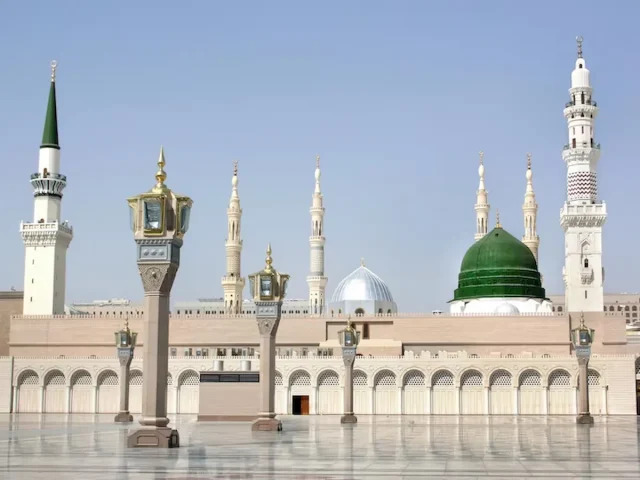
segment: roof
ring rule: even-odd
[[[393,298],[390,289],[383,280],[365,266],[361,265],[341,281],[334,292],[331,302],[334,303],[345,301],[374,301],[393,302]]]
[[[458,287],[454,293],[454,300],[466,300],[482,298],[510,297],[545,298],[545,291],[542,287],[540,275],[535,257],[528,247],[501,227],[496,227],[490,232],[470,247],[463,258],[458,279]]]

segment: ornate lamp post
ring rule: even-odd
[[[171,191],[165,184],[166,177],[164,152],[161,148],[158,164],[159,168],[155,176],[157,183],[150,191],[128,199],[131,216],[131,225],[137,246],[137,262],[145,293],[144,308],[145,315],[143,337],[143,387],[141,428],[128,436],[128,447],[150,447],[171,448],[180,446],[178,432],[168,426],[166,398],[167,387],[170,292],[179,267],[183,236],[188,230],[192,201],[189,197],[179,195]]]
[[[578,424],[593,424],[594,420],[590,413],[589,404],[588,371],[588,363],[590,358],[592,345],[595,331],[585,326],[584,321],[584,316],[581,312],[580,326],[572,330],[572,338],[579,367],[579,400],[578,404],[579,410],[576,420]]]
[[[357,423],[357,418],[353,412],[353,367],[356,355],[357,346],[360,340],[360,332],[356,331],[351,322],[351,318],[349,314],[346,328],[338,332],[339,341],[342,348],[342,356],[345,367],[344,390],[344,413],[341,419],[341,424],[353,424]]]
[[[282,303],[286,293],[287,283],[290,277],[286,274],[277,272],[272,265],[271,248],[270,243],[267,249],[266,266],[262,271],[249,275],[250,286],[256,307],[256,317],[260,334],[260,408],[259,417],[252,425],[252,430],[261,431],[282,431],[281,421],[275,418],[275,340],[281,316]]]
[[[130,367],[134,354],[137,337],[137,333],[133,332],[129,329],[128,318],[125,323],[125,327],[121,330],[115,333],[115,339],[120,367],[120,408],[119,412],[115,417],[114,421],[118,423],[128,423],[133,421],[133,417],[129,411],[129,389]]]

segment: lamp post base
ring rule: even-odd
[[[179,436],[178,431],[168,427],[147,427],[135,431],[128,436],[127,445],[130,448],[146,447],[155,448],[179,448]]]
[[[578,414],[576,418],[576,423],[579,424],[594,424],[594,420],[592,416],[588,413],[581,413],[583,414]]]
[[[282,431],[282,425],[281,421],[275,418],[259,418],[253,422],[251,427],[252,431]]]
[[[357,422],[357,418],[355,415],[351,414],[346,414],[341,417],[340,422],[342,424],[356,424]]]
[[[116,423],[129,423],[133,422],[133,416],[127,411],[121,411],[115,416],[114,421]]]

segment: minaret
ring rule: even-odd
[[[479,186],[477,192],[477,200],[475,206],[477,221],[475,240],[479,240],[487,234],[488,230],[488,217],[490,209],[490,205],[487,203],[488,199],[488,193],[485,188],[484,179],[485,167],[484,169],[483,160],[484,154],[481,150],[480,154],[480,163],[478,171],[479,177]]]
[[[242,210],[240,206],[240,199],[238,193],[238,174],[237,161],[235,160],[232,181],[232,191],[227,212],[228,220],[228,232],[225,245],[226,251],[226,274],[222,279],[222,285],[224,293],[224,302],[226,314],[237,314],[242,313],[243,289],[245,284],[245,280],[241,275],[241,254],[243,242],[241,239],[241,224]]]
[[[524,203],[522,207],[524,219],[524,234],[522,241],[532,251],[537,263],[538,261],[538,252],[540,240],[537,234],[537,214],[538,206],[536,202],[535,195],[533,188],[532,179],[533,175],[531,167],[531,154],[527,153],[527,169],[526,174],[527,184],[524,199]]]
[[[319,154],[316,158],[315,183],[315,189],[312,198],[312,205],[310,211],[312,224],[310,240],[310,273],[307,278],[307,282],[309,287],[309,314],[321,315],[325,310],[325,289],[328,280],[324,272],[324,251],[325,241],[323,220],[324,216],[323,197],[321,192],[320,183],[321,174],[320,167],[320,157]]]
[[[602,263],[602,228],[606,219],[606,204],[597,198],[597,179],[596,168],[600,155],[600,145],[595,142],[595,119],[598,113],[598,107],[592,96],[593,90],[590,84],[590,74],[582,54],[582,38],[577,36],[578,52],[575,68],[571,75],[570,101],[565,106],[564,115],[568,123],[568,136],[569,142],[564,148],[562,156],[567,168],[567,199],[561,211],[561,224],[565,233],[565,265],[563,269],[563,275],[565,283],[565,300],[566,310],[570,312],[586,311],[603,312],[603,292],[604,270]]]
[[[33,222],[21,222],[20,232],[25,245],[25,270],[23,315],[64,315],[66,271],[66,253],[73,236],[73,230],[67,221],[61,222],[61,202],[63,190],[66,186],[66,177],[60,173],[60,149],[58,137],[57,112],[55,83],[56,65],[55,61],[51,63],[52,70],[49,96],[42,142],[40,147],[38,171],[31,175],[30,181],[34,191],[34,211]]]

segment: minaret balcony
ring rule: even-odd
[[[602,203],[586,203],[582,205],[571,204],[565,203],[560,213],[561,219],[561,226],[565,229],[571,227],[600,227],[605,223],[607,215],[606,205],[603,201]]]
[[[36,232],[55,231],[59,230],[68,234],[71,235],[73,234],[73,227],[66,222],[59,223],[61,222],[39,222],[35,223],[25,222],[21,222],[21,232]]]
[[[570,101],[565,104],[565,108],[567,108],[578,105],[588,105],[592,106],[597,107],[597,102],[590,99],[586,99],[584,103],[577,103],[574,101]]]
[[[223,276],[221,280],[222,285],[245,285],[245,281],[244,277],[237,276],[231,275],[226,275],[228,276]]]
[[[591,148],[599,150],[601,149],[601,145],[600,143],[590,142],[592,143],[586,142],[578,142],[575,146],[572,144],[566,144],[563,146],[563,150],[569,150],[573,148]]]
[[[34,190],[34,196],[39,196],[48,195],[62,197],[62,193],[66,185],[66,177],[67,176],[55,173],[49,173],[45,171],[44,173],[35,173],[30,176],[30,181]]]

